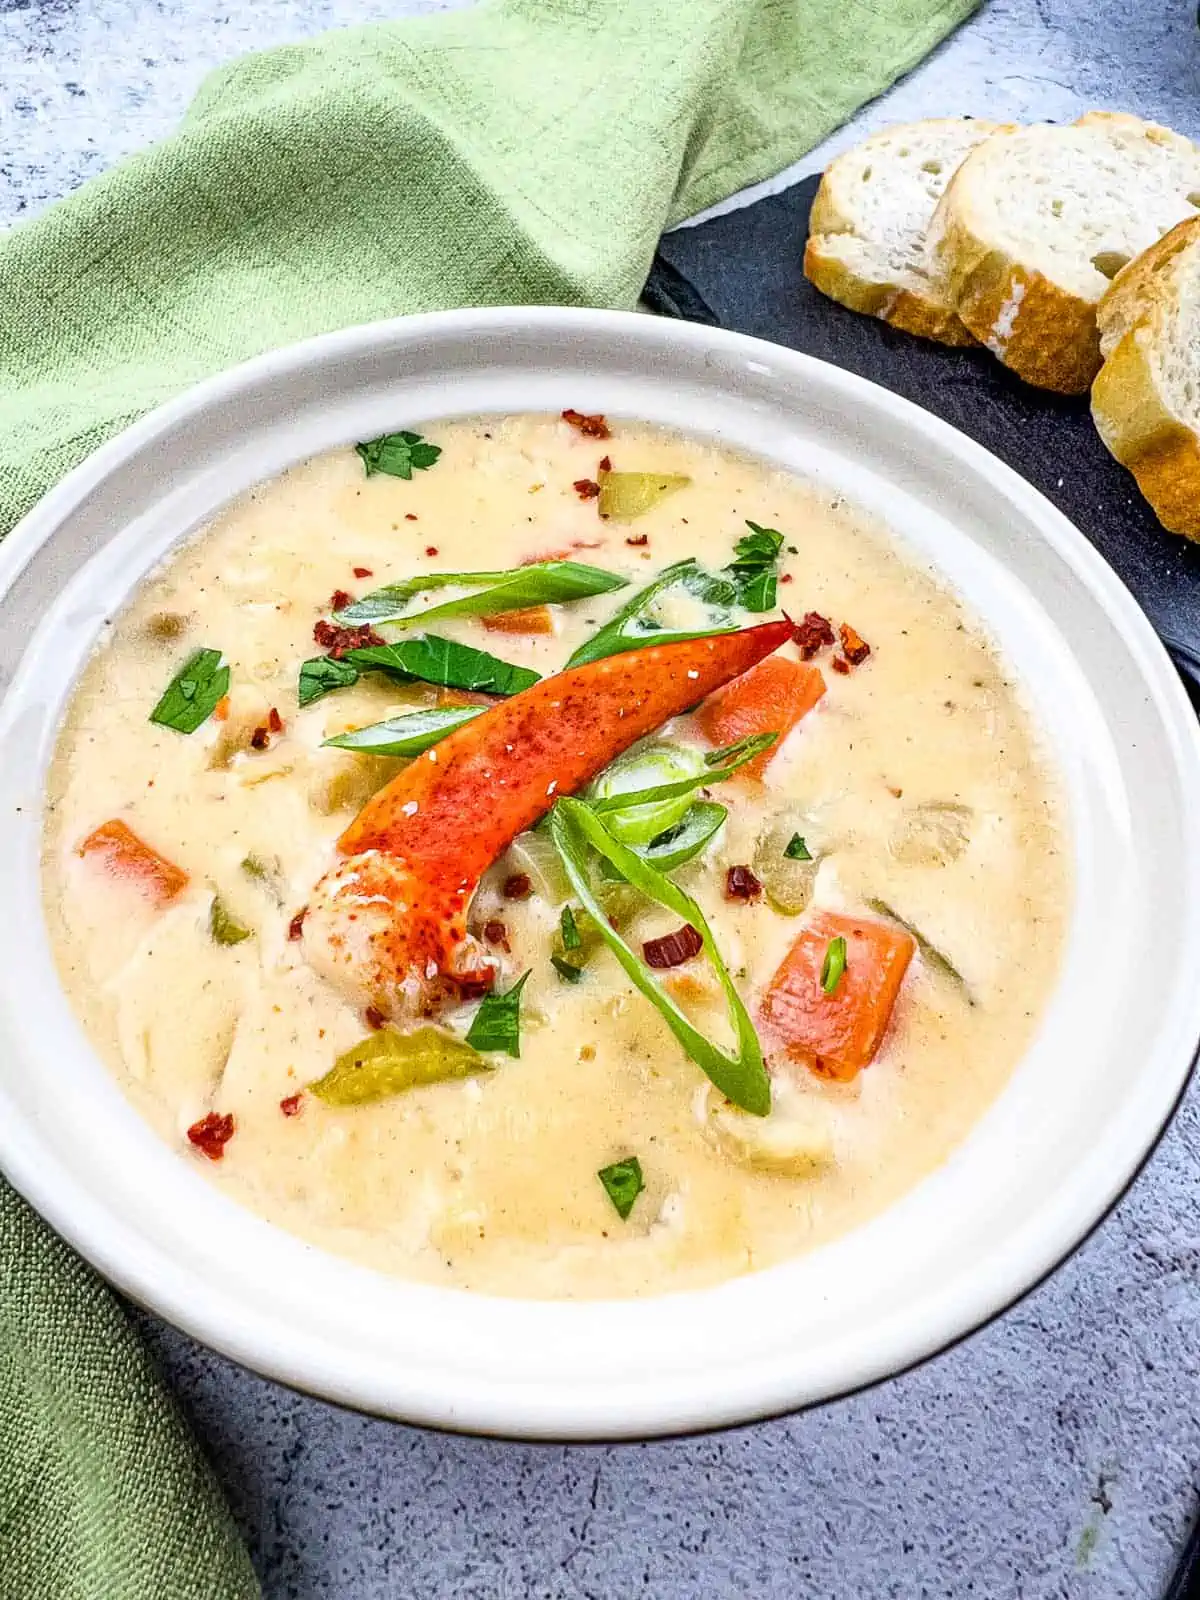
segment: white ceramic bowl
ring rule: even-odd
[[[418,317],[327,336],[265,357],[203,384],[126,431],[53,490],[0,549],[0,884],[0,1165],[49,1221],[123,1290],[202,1340],[263,1373],[342,1402],[415,1422],[528,1437],[628,1437],[731,1423],[810,1403],[893,1373],[977,1327],[1056,1266],[1120,1194],[1159,1135],[1185,1083],[1200,1030],[1200,748],[1195,720],[1171,665],[1132,598],[1077,531],[1020,478],[947,425],[878,387],[809,358],[740,336],[635,315],[508,308]],[[235,494],[313,452],[439,416],[570,407],[649,419],[730,442],[826,482],[885,518],[968,598],[1021,675],[1061,761],[1073,818],[1077,890],[1067,961],[1045,1021],[1003,1096],[946,1165],[870,1225],[791,1263],[702,1292],[613,1304],[498,1300],[394,1281],[321,1253],[238,1208],[149,1132],[92,1053],[57,985],[38,899],[43,776],[64,702],[100,628],[151,565]]]

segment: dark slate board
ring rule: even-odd
[[[1023,475],[1080,528],[1128,585],[1163,639],[1200,705],[1200,546],[1164,532],[1129,476],[1108,454],[1091,423],[1086,398],[1063,398],[1024,385],[984,351],[951,349],[895,331],[879,321],[850,312],[819,294],[803,276],[801,265],[809,211],[818,180],[814,177],[780,194],[724,216],[664,236],[643,298],[655,311],[741,331],[808,353],[872,380],[913,401],[970,435]]]

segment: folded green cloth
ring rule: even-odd
[[[408,312],[470,304],[549,303],[633,306],[662,228],[791,162],[914,63],[973,8],[977,0],[496,0],[472,10],[347,31],[247,59],[212,76],[177,133],[0,240],[0,533],[104,438],[189,384],[260,351],[317,332]],[[210,1475],[150,1370],[115,1300],[14,1196],[0,1184],[0,1594],[7,1600],[228,1600],[257,1592],[253,1576]]]

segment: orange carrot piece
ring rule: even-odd
[[[534,635],[552,634],[554,630],[553,619],[548,606],[540,605],[482,617],[483,624],[486,630],[515,634]]]
[[[741,769],[745,775],[760,778],[786,736],[817,703],[827,689],[821,670],[786,657],[771,656],[707,698],[695,714],[703,732],[715,745],[724,746],[751,735],[774,731],[780,733],[775,745]]]
[[[876,920],[820,911],[809,920],[772,980],[760,1010],[765,1033],[776,1040],[788,1056],[807,1065],[817,1076],[849,1081],[872,1062],[885,1035],[902,982],[915,949],[915,940],[903,929]],[[846,942],[846,967],[832,994],[824,992],[820,977],[832,939],[841,936]]]
[[[97,856],[112,876],[134,882],[157,905],[166,905],[190,883],[188,874],[145,843],[121,819],[113,819],[102,824],[84,839],[78,850],[80,857]]]

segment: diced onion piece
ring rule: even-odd
[[[793,837],[805,829],[804,821],[796,814],[786,813],[769,825],[758,838],[753,857],[753,871],[761,882],[772,907],[786,915],[799,915],[806,910],[812,899],[819,861],[789,858],[786,853]]]
[[[814,1176],[834,1165],[836,1159],[830,1111],[814,1095],[801,1092],[783,1078],[773,1080],[772,1109],[766,1117],[753,1116],[736,1108],[710,1085],[699,1096],[699,1113],[706,1135],[725,1156],[756,1171],[794,1177]]]
[[[896,859],[906,865],[940,866],[949,864],[961,856],[970,842],[974,811],[969,807],[951,802],[927,802],[907,809],[893,831],[890,850]]]

